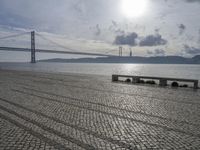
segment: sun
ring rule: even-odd
[[[121,8],[122,12],[125,16],[129,18],[142,16],[145,12],[147,8],[147,6],[148,0],[121,0]]]

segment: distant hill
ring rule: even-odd
[[[197,55],[191,58],[187,58],[178,56],[166,56],[148,57],[141,57],[137,56],[131,57],[119,57],[117,56],[107,57],[87,58],[69,59],[64,59],[56,58],[54,59],[40,60],[40,62],[53,62],[70,63],[144,63],[161,64],[200,64],[200,55]]]

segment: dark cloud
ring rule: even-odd
[[[179,35],[182,35],[186,29],[186,26],[184,24],[180,24],[179,26],[178,24],[179,31]]]
[[[161,49],[156,49],[153,51],[147,50],[147,54],[149,55],[158,56],[165,56],[165,51]]]
[[[114,43],[114,44],[119,45],[123,45],[136,46],[137,44],[136,39],[138,38],[138,34],[134,32],[132,33],[131,33],[127,35],[122,35],[116,36]]]
[[[163,39],[161,35],[160,34],[157,34],[153,35],[149,35],[145,37],[141,38],[140,42],[139,42],[139,46],[154,46],[165,45],[167,44],[167,40]],[[138,34],[134,32],[132,33],[131,33],[127,35],[123,34],[118,36],[116,36],[114,43],[114,44],[119,45],[125,45],[134,46],[138,45],[137,42],[138,39],[139,41],[138,35]]]
[[[200,54],[200,48],[191,47],[187,45],[184,45],[184,50],[183,50],[186,54],[195,55]]]
[[[142,46],[153,46],[166,45],[167,44],[167,40],[163,39],[161,35],[160,34],[156,34],[154,35],[149,35],[145,37],[140,41],[139,45]]]

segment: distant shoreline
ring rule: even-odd
[[[117,57],[119,56],[111,57],[105,57],[89,58],[85,58],[69,59],[65,59],[57,58],[53,59],[39,60],[39,62],[43,62],[66,63],[116,63],[133,64],[200,64],[200,55],[198,55],[191,58],[187,58],[178,56],[166,56],[148,57],[141,57],[137,56],[131,57]]]

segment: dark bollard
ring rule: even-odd
[[[174,87],[178,87],[180,85],[176,82],[172,82],[171,86]]]
[[[129,78],[124,81],[130,83],[131,82],[131,78],[130,80]]]

